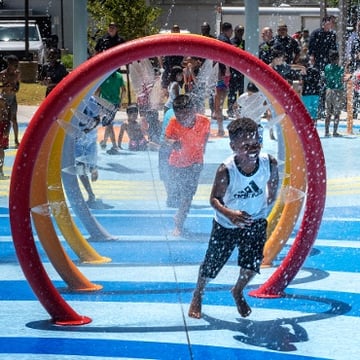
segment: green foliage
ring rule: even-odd
[[[94,42],[98,37],[106,32],[109,23],[113,21],[119,24],[119,34],[127,40],[130,40],[149,35],[154,34],[159,32],[159,28],[156,25],[156,21],[161,13],[161,9],[153,6],[147,6],[145,0],[88,0],[88,10],[93,24],[90,28],[88,33],[89,37],[90,50],[94,47]]]
[[[65,66],[68,69],[73,69],[73,54],[66,54],[61,57],[61,61]]]
[[[337,0],[328,0],[327,3],[327,7],[338,7],[339,3],[339,1]]]

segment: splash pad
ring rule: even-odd
[[[82,92],[106,74],[124,65],[139,59],[164,55],[184,55],[210,58],[228,65],[240,71],[269,93],[286,115],[287,121],[283,128],[284,138],[294,143],[289,144],[290,178],[305,179],[306,189],[306,198],[303,218],[294,242],[287,255],[273,275],[257,290],[253,291],[251,295],[262,297],[282,296],[284,290],[296,275],[309,253],[317,235],[325,205],[326,179],[325,163],[320,141],[310,118],[299,97],[282,78],[254,56],[227,44],[197,35],[172,34],[151,36],[129,42],[100,54],[78,67],[61,82],[41,105],[32,120],[21,143],[15,160],[11,182],[9,207],[11,226],[16,252],[23,271],[36,296],[50,315],[53,322],[60,325],[81,325],[92,321],[89,317],[80,315],[61,297],[46,273],[35,245],[31,222],[31,181],[36,175],[41,164],[37,162],[43,142],[47,140],[51,145],[50,132],[58,119],[62,118],[69,108],[69,103],[78,104],[82,97]],[[286,220],[289,209],[285,206],[280,209],[282,218]],[[62,146],[55,141],[52,150],[58,153]],[[57,184],[62,183],[58,174]],[[298,173],[292,174],[294,169],[299,169]],[[274,232],[280,225],[280,221],[275,227]],[[280,236],[283,229],[278,228]],[[318,161],[313,161],[315,154]],[[93,287],[91,283],[85,286]]]

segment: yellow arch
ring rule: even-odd
[[[58,226],[64,237],[79,258],[81,262],[88,263],[102,263],[111,262],[110,258],[99,255],[82,235],[73,220],[69,212],[66,202],[61,180],[61,161],[64,141],[65,139],[65,133],[62,129],[57,132],[53,145],[50,151],[50,157],[49,166],[47,174],[48,192],[48,197],[52,212]],[[70,103],[66,107],[64,111],[63,121],[70,122],[72,117],[71,107],[76,108],[80,105],[81,100],[91,87],[90,86],[85,90]]]
[[[43,207],[48,203],[47,194],[46,174],[48,169],[49,155],[49,149],[51,148],[54,137],[57,131],[57,124],[53,123],[46,137],[41,145],[34,167],[35,170],[31,179],[30,198],[30,205],[33,222],[38,235],[38,237],[52,264],[61,277],[67,284],[71,290],[80,291],[94,291],[102,289],[102,286],[91,283],[78,269],[68,257],[61,244],[52,223],[50,215]]]

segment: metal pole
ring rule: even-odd
[[[87,0],[73,0],[73,40],[74,68],[87,60],[87,22],[88,18],[87,13]]]
[[[60,18],[61,26],[61,48],[64,49],[65,49],[64,34],[64,13],[63,4],[63,0],[61,0],[61,7],[60,11],[61,11],[60,15],[61,19]]]
[[[25,60],[30,60],[29,57],[29,0],[25,0],[25,15],[24,13],[25,21]]]
[[[245,0],[245,42],[246,50],[256,56],[258,55],[259,43],[259,0]]]

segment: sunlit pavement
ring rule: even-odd
[[[211,225],[212,210],[208,202],[210,189],[217,166],[230,152],[227,138],[211,137],[206,152],[206,160],[199,187],[186,223],[187,235],[182,238],[171,237],[174,210],[166,208],[164,188],[158,177],[156,151],[134,153],[124,150],[118,155],[110,155],[99,147],[99,180],[93,184],[95,195],[113,208],[106,210],[92,210],[93,215],[116,240],[90,243],[101,255],[113,258],[111,263],[99,265],[81,264],[66,242],[62,242],[65,249],[84,275],[94,283],[104,285],[101,291],[90,293],[71,293],[65,290],[66,285],[51,265],[40,243],[38,249],[48,274],[64,298],[78,312],[91,318],[92,323],[77,327],[56,326],[49,322],[49,316],[32,292],[18,263],[12,242],[8,216],[8,196],[9,180],[0,181],[0,260],[1,302],[0,359],[273,359],[356,359],[360,349],[359,317],[360,313],[359,275],[360,241],[360,176],[358,162],[360,150],[360,137],[358,121],[354,125],[353,134],[348,136],[344,119],[340,125],[341,138],[325,138],[323,122],[319,122],[318,130],[325,154],[328,180],[326,206],[318,237],[302,269],[286,290],[286,297],[275,299],[247,298],[253,310],[250,318],[242,319],[237,313],[230,292],[231,286],[237,278],[236,253],[214,282],[210,284],[204,297],[203,318],[198,320],[188,318],[187,312],[199,265],[204,255]],[[272,268],[263,269],[247,289],[255,289],[272,274],[287,252],[297,232],[297,225],[288,243],[275,261]],[[26,128],[27,122],[35,108],[19,107],[19,119],[21,134]],[[269,139],[268,130],[265,126],[264,151],[277,155],[277,142]],[[12,148],[6,151],[5,174],[10,175],[16,150]],[[75,218],[79,229],[87,235],[81,223]],[[123,115],[119,114],[118,123]]]

